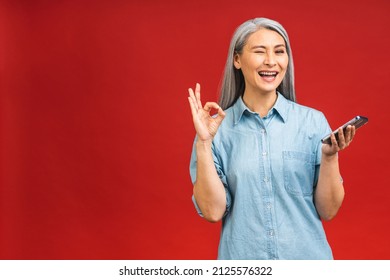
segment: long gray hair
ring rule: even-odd
[[[289,58],[289,61],[285,76],[283,80],[276,90],[284,95],[283,96],[290,100],[295,102],[294,75],[294,69],[292,53],[287,32],[278,22],[265,18],[256,18],[247,21],[240,25],[236,30],[232,38],[226,63],[221,87],[219,105],[224,109],[231,107],[244,92],[245,88],[245,81],[241,70],[234,67],[234,56],[236,53],[241,54],[246,43],[250,35],[262,28],[272,30],[276,32],[282,36],[286,45],[287,54]]]

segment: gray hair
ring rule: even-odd
[[[255,18],[245,22],[238,27],[233,35],[230,45],[227,59],[221,85],[219,105],[224,109],[231,107],[244,92],[245,88],[245,81],[241,70],[234,67],[234,57],[235,53],[241,54],[244,47],[250,35],[262,28],[272,30],[281,35],[285,41],[287,54],[289,58],[289,61],[284,79],[276,90],[288,99],[295,102],[294,75],[294,68],[292,54],[288,36],[286,31],[281,24],[273,20],[265,18]]]

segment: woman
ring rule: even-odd
[[[351,142],[355,134],[355,128],[349,125],[345,133],[339,128],[339,142],[332,134],[331,145],[321,144],[321,139],[332,131],[321,112],[295,103],[293,60],[287,33],[279,23],[264,17],[247,21],[238,27],[232,39],[226,64],[221,91],[220,106],[214,102],[207,102],[203,107],[200,96],[200,84],[196,85],[195,92],[189,88],[189,102],[197,135],[195,141],[190,166],[190,172],[194,186],[193,201],[200,215],[210,222],[223,221],[218,254],[218,259],[332,259],[332,253],[320,219],[331,220],[339,210],[344,197],[344,191],[339,169],[337,152],[346,148]],[[218,110],[216,116],[209,115],[212,109]]]

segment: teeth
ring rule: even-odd
[[[259,72],[260,75],[265,76],[274,76],[278,73],[276,72],[264,72],[263,71]]]

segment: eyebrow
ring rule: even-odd
[[[266,49],[266,47],[262,45],[258,45],[254,46],[250,49],[254,49],[261,48]],[[287,47],[283,44],[277,44],[279,45],[275,45],[274,48],[282,47],[286,48]]]

